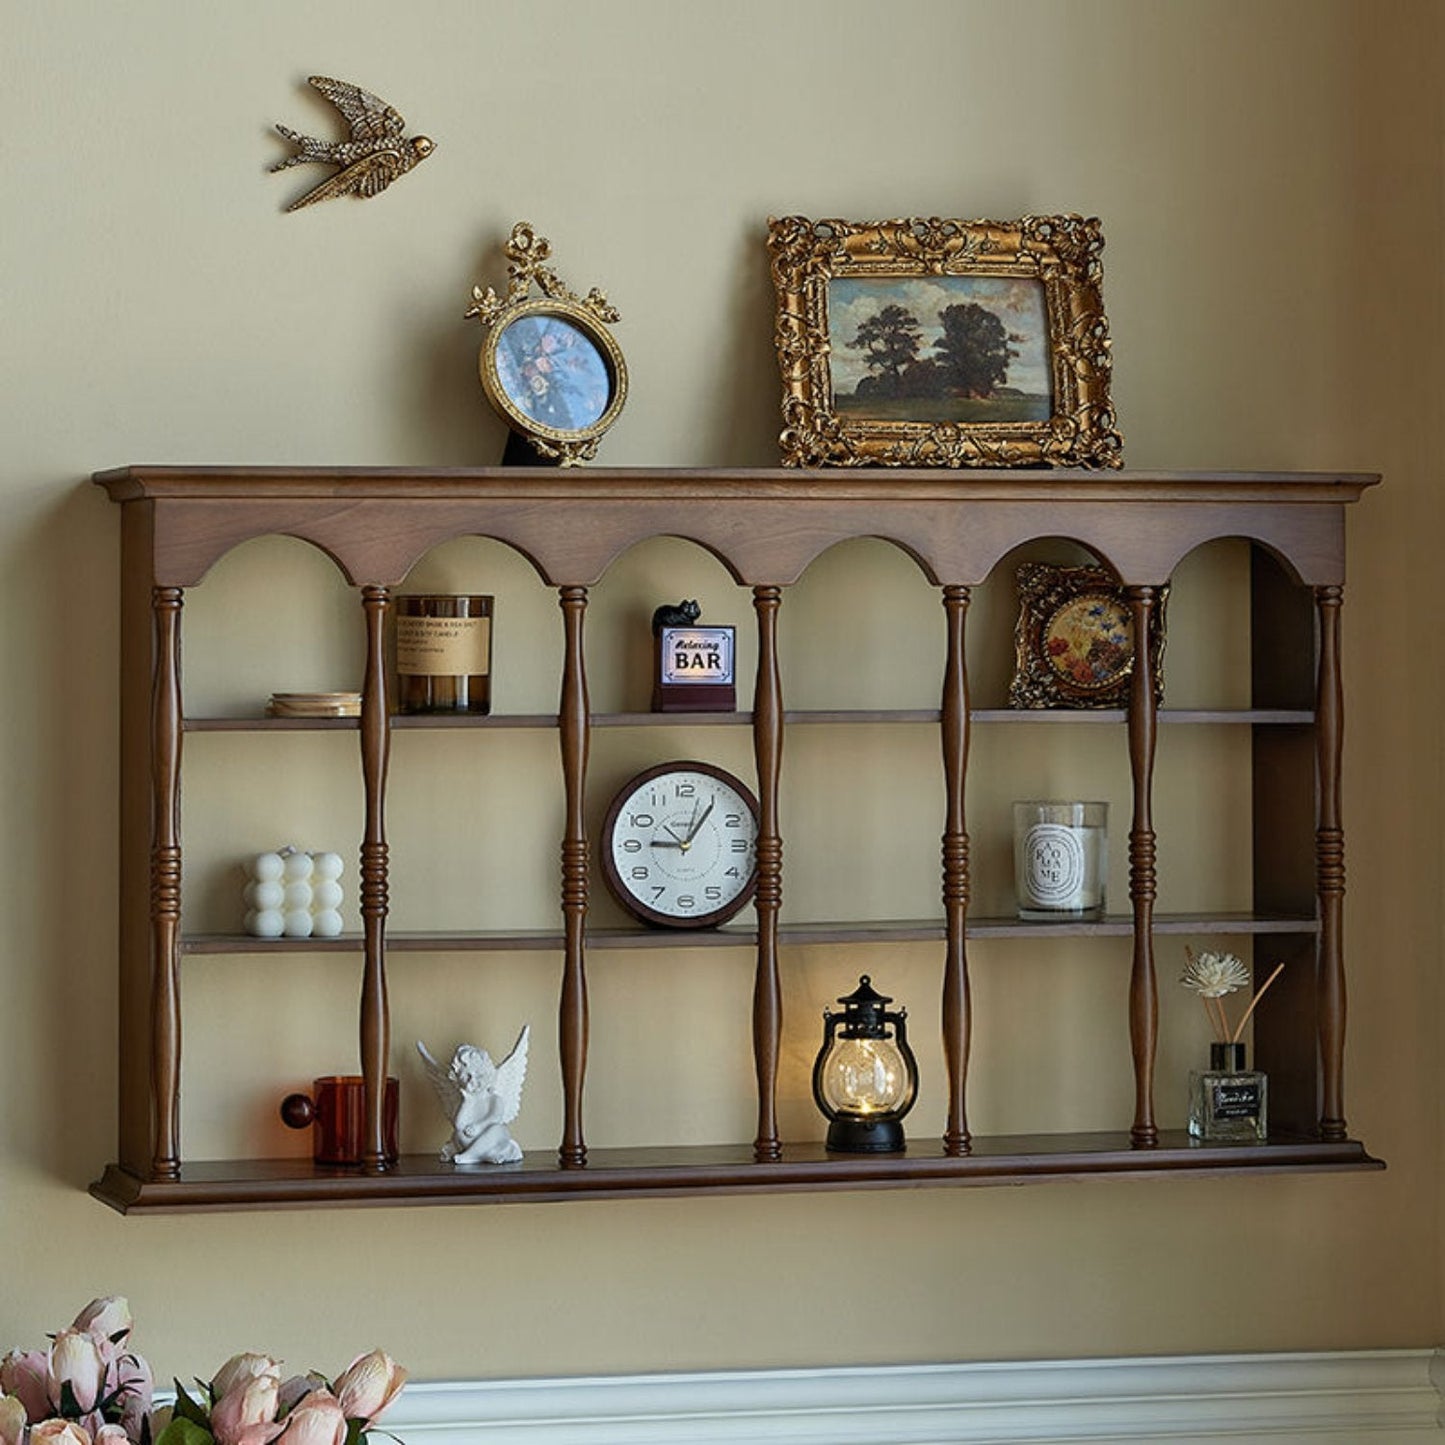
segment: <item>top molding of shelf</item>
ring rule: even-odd
[[[134,465],[95,473],[93,477],[117,502],[145,498],[244,498],[291,499],[383,496],[456,500],[537,497],[587,497],[599,499],[806,498],[829,501],[875,498],[988,501],[1048,500],[1244,502],[1266,500],[1276,502],[1352,501],[1381,479],[1378,473],[1041,469],[705,468],[470,468],[223,466]]]
[[[1343,505],[1380,480],[1375,474],[1036,470],[501,468],[483,469],[135,466],[95,474],[115,502],[149,504],[132,539],[145,545],[152,585],[183,588],[197,583],[219,556],[253,537],[279,533],[308,540],[329,555],[354,585],[395,586],[433,546],[458,535],[492,536],[522,553],[550,586],[591,586],[630,546],[655,535],[681,536],[707,549],[744,585],[788,585],[833,544],[856,537],[879,537],[901,547],[936,586],[980,584],[1006,552],[1037,537],[1063,536],[1083,544],[1129,585],[1162,585],[1188,551],[1220,537],[1245,537],[1269,547],[1305,585],[1339,585],[1344,577]]]

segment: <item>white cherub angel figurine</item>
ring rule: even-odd
[[[519,1113],[528,1055],[529,1025],[524,1025],[511,1053],[499,1066],[493,1063],[487,1051],[465,1043],[456,1048],[449,1069],[439,1064],[420,1040],[416,1044],[437,1095],[453,1127],[452,1138],[442,1147],[440,1159],[460,1165],[483,1163],[501,1164],[519,1161],[524,1155],[506,1128]]]

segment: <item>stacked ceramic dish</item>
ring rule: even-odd
[[[357,692],[288,693],[272,693],[266,709],[268,716],[302,718],[354,717],[361,715],[361,694]]]

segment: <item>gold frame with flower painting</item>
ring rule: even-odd
[[[1135,652],[1132,621],[1124,590],[1109,570],[1098,566],[1067,567],[1028,561],[1018,567],[1019,613],[1015,633],[1015,668],[1009,691],[1010,707],[1030,709],[1065,708],[1119,708],[1127,705]],[[1149,649],[1156,701],[1162,699],[1165,610],[1169,589],[1167,585],[1157,589]]]

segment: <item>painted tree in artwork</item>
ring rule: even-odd
[[[889,304],[862,322],[855,337],[846,344],[851,348],[864,351],[866,364],[887,391],[895,391],[905,366],[915,359],[921,343],[919,323],[911,311],[896,304]]]
[[[944,371],[948,387],[961,395],[985,399],[1006,382],[1010,361],[1020,353],[1010,345],[1011,338],[999,315],[971,302],[951,305],[938,314],[944,333],[934,344],[940,368]]]

